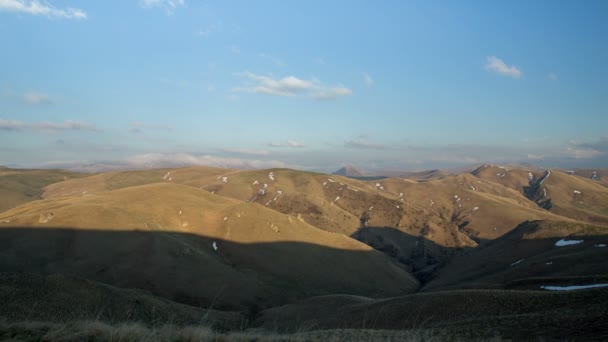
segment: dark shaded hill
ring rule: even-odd
[[[232,241],[178,232],[115,231],[45,228],[14,228],[2,227],[0,231],[0,272],[23,272],[46,275],[58,273],[85,278],[123,288],[143,289],[155,295],[185,304],[222,309],[256,310],[316,295],[343,293],[379,297],[391,296],[414,292],[418,283],[403,269],[379,252],[373,251],[340,249],[300,242],[275,242],[237,243]],[[219,250],[213,250],[214,241]]]

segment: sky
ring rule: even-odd
[[[608,168],[608,1],[337,1],[266,1],[122,0],[118,1],[0,0],[0,165],[19,167],[76,167],[80,165],[124,165],[128,167],[203,165],[243,168],[283,167],[328,172],[350,163],[367,171],[382,170],[445,168],[484,163],[528,163],[550,167]]]

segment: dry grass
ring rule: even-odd
[[[203,326],[183,326],[165,325],[158,327],[151,327],[138,323],[127,323],[112,325],[99,321],[81,321],[62,324],[43,322],[24,322],[12,323],[0,322],[0,339],[16,341],[101,341],[124,342],[147,341],[176,341],[185,342],[208,341],[257,341],[261,342],[298,341],[393,341],[414,342],[423,341],[427,342],[442,341],[502,341],[501,337],[479,338],[464,338],[453,335],[446,331],[437,329],[433,330],[416,329],[408,330],[341,329],[304,331],[291,334],[279,334],[275,332],[260,330],[221,333]]]

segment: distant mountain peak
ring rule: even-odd
[[[361,170],[351,165],[346,165],[338,170],[332,173],[332,174],[337,175],[348,177],[361,177],[365,176],[364,172]]]

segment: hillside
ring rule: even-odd
[[[509,170],[499,167],[486,165],[475,170],[472,174],[446,175],[438,179],[423,182],[397,178],[369,181],[357,180],[335,175],[327,175],[286,169],[254,170],[245,171],[198,167],[139,171],[115,172],[62,182],[48,186],[44,194],[44,198],[60,198],[64,196],[86,196],[96,192],[123,188],[141,184],[183,184],[212,194],[247,202],[254,202],[280,213],[290,215],[320,229],[349,236],[367,244],[396,260],[422,280],[426,279],[455,254],[506,234],[522,222],[529,220],[556,220],[561,221],[589,217],[590,209],[601,218],[601,207],[575,208],[569,211],[544,209],[532,198],[525,197],[531,181],[527,170]],[[587,197],[592,195],[602,203],[608,200],[606,188],[592,183],[579,186]],[[534,171],[533,180],[543,179],[543,171]],[[554,179],[549,178],[545,186],[553,186]],[[558,201],[560,207],[569,208]]]
[[[413,292],[418,288],[417,281],[403,269],[381,253],[344,235],[322,231],[292,216],[284,215],[254,203],[246,203],[220,196],[192,187],[173,184],[150,184],[94,194],[33,202],[0,214],[0,269],[4,271],[50,274],[59,272],[72,274],[121,287],[145,289],[157,295],[184,303],[231,308],[274,305],[316,294],[345,293],[387,296]]]
[[[332,173],[332,174],[342,176],[355,178],[359,177],[363,177],[365,176],[364,172],[357,168],[351,165],[347,165]]]
[[[60,170],[13,169],[0,167],[0,212],[4,211],[30,201],[41,199],[45,187],[51,184],[70,179],[76,179],[84,177],[89,175]]]
[[[477,248],[454,258],[421,290],[431,291],[460,288],[508,288],[516,286],[518,281],[522,286],[527,281],[540,282],[545,279],[545,285],[562,284],[570,284],[572,279],[603,277],[608,276],[608,266],[605,261],[607,254],[606,246],[608,242],[608,227],[569,222],[549,221],[534,221],[523,223],[510,232]]]
[[[532,339],[565,340],[602,340],[608,337],[608,327],[605,323],[605,318],[608,314],[608,289],[601,288],[586,291],[564,292],[473,290],[463,291],[452,291],[418,294],[378,300],[363,297],[345,296],[328,296],[311,298],[303,301],[263,311],[257,323],[269,330],[280,328],[289,331],[296,331],[304,327],[321,330],[328,329],[387,329],[394,330],[423,329],[429,331],[428,338],[423,335],[411,340],[494,340],[528,340]]]

